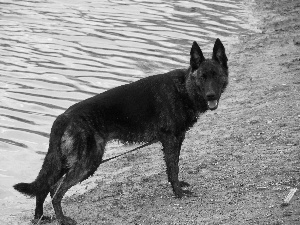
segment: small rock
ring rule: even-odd
[[[300,45],[300,38],[298,37],[296,38],[294,38],[293,41],[294,45]]]
[[[259,186],[258,185],[257,190],[264,190],[268,188],[264,186],[263,186]]]
[[[292,215],[293,214],[292,211],[286,211],[283,213],[283,217],[287,217]]]
[[[295,146],[297,144],[291,143],[289,143],[285,145],[289,146]]]

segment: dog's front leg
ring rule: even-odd
[[[161,141],[163,146],[164,158],[165,162],[166,162],[168,181],[171,183],[173,191],[176,197],[180,198],[184,195],[190,195],[191,193],[190,191],[184,190],[183,192],[182,187],[185,186],[189,186],[189,184],[188,183],[183,181],[179,181],[178,177],[179,171],[179,159],[181,147],[182,143],[184,139],[184,134],[177,136],[170,134],[164,134],[162,139]]]

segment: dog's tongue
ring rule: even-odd
[[[218,101],[216,100],[211,100],[213,101],[208,101],[208,105],[209,109],[212,109],[210,110],[215,109],[216,109],[218,105]]]

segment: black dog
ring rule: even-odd
[[[101,163],[106,143],[110,140],[115,139],[128,143],[160,141],[163,147],[164,159],[166,163],[168,180],[171,184],[176,197],[180,198],[184,195],[191,195],[190,191],[182,190],[182,186],[189,186],[186,182],[178,180],[179,169],[178,164],[181,146],[187,130],[196,122],[199,115],[209,109],[214,111],[218,106],[219,100],[228,83],[228,72],[227,59],[224,46],[218,38],[213,49],[212,59],[205,59],[197,43],[193,43],[190,54],[190,65],[188,69],[175,70],[167,73],[148,77],[135,82],[117,87],[73,105],[55,120],[51,130],[49,149],[39,174],[35,181],[31,183],[18,183],[13,187],[22,193],[36,198],[35,219],[40,218],[43,214],[43,202],[50,191],[57,220],[63,225],[75,224],[75,221],[63,215],[61,201],[68,189],[92,175]]]

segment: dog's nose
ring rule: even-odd
[[[216,99],[216,94],[213,92],[209,92],[206,94],[206,98],[209,100],[213,100]]]

